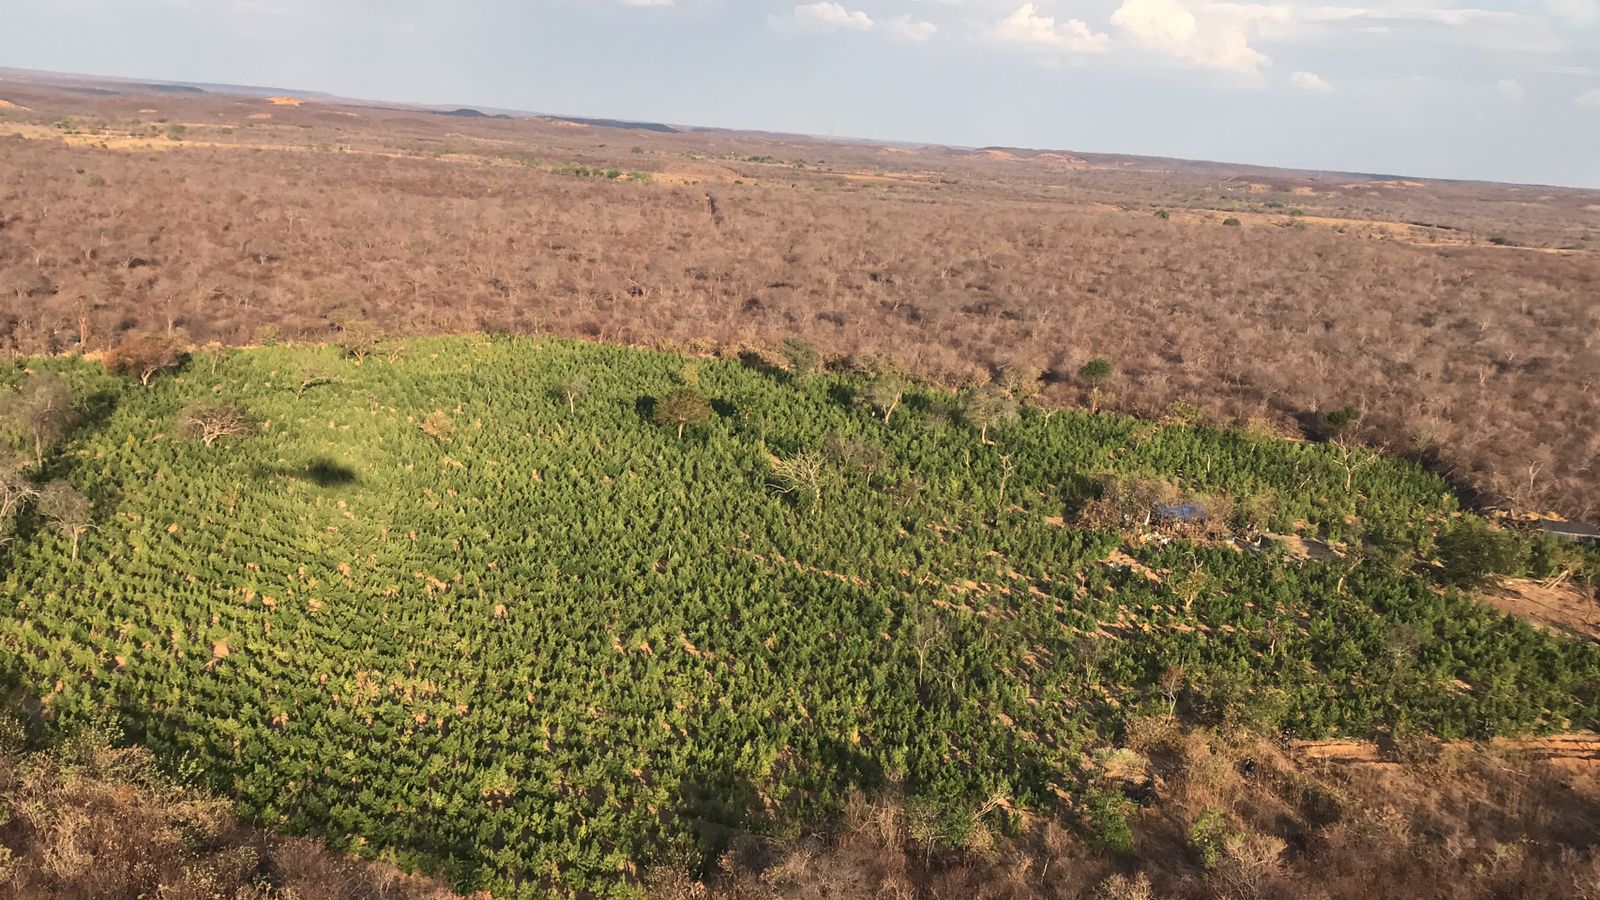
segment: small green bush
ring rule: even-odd
[[[1496,575],[1516,573],[1525,558],[1516,536],[1475,519],[1462,519],[1438,538],[1437,551],[1442,570],[1442,580],[1447,584],[1462,588],[1480,588],[1492,583]]]
[[[1190,847],[1198,854],[1206,868],[1213,868],[1222,858],[1228,842],[1243,836],[1241,833],[1230,827],[1223,812],[1213,809],[1203,813],[1190,828],[1188,838]]]
[[[1342,436],[1349,432],[1358,423],[1362,416],[1362,412],[1360,408],[1353,405],[1347,405],[1324,414],[1322,424],[1324,434],[1330,439]]]
[[[1086,825],[1090,839],[1099,846],[1116,853],[1129,853],[1133,847],[1133,834],[1129,821],[1134,809],[1133,803],[1119,793],[1096,788],[1090,790],[1083,799]]]
[[[1105,384],[1112,376],[1114,369],[1110,361],[1104,358],[1097,357],[1084,364],[1078,371],[1078,379],[1090,387],[1099,387]]]

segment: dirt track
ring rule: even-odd
[[[1496,739],[1485,744],[1466,742],[1450,742],[1440,749],[1445,752],[1454,749],[1485,749],[1520,759],[1548,762],[1556,766],[1576,768],[1600,765],[1600,733],[1578,732],[1553,736],[1517,739]],[[1397,751],[1374,742],[1346,740],[1325,740],[1321,741],[1299,741],[1291,745],[1291,755],[1302,760],[1356,765],[1395,766],[1405,764]]]

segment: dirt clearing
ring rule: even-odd
[[[1541,627],[1600,642],[1600,604],[1590,592],[1569,583],[1550,584],[1530,579],[1509,579],[1483,595],[1484,601],[1505,612],[1528,620]]]

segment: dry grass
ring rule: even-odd
[[[1099,751],[1086,769],[1102,789],[1142,798],[1144,807],[1129,806],[1135,841],[1131,854],[1109,853],[1089,839],[1082,816],[1065,807],[1057,817],[1024,816],[1013,831],[1000,818],[1011,806],[1000,796],[975,812],[976,827],[953,843],[924,809],[898,795],[853,798],[835,827],[777,843],[739,836],[707,879],[691,876],[687,865],[662,865],[642,887],[661,900],[816,900],[860,897],[995,900],[1198,898],[1600,898],[1600,761],[1592,740],[1550,739],[1489,745],[1413,743],[1383,748],[1348,741],[1287,749],[1268,741],[1185,729],[1167,717],[1130,722],[1125,746]],[[10,730],[0,750],[0,895],[19,898],[277,898],[281,900],[442,900],[456,896],[441,886],[389,866],[338,856],[313,841],[275,837],[238,825],[224,803],[172,785],[143,750],[114,749],[91,732],[47,753],[21,753]],[[1212,822],[1209,859],[1195,823]]]
[[[7,733],[0,736],[0,896],[22,900],[157,897],[173,900],[232,898],[245,900],[444,900],[458,896],[440,885],[383,864],[340,856],[315,841],[271,836],[239,825],[227,803],[175,785],[157,771],[152,755],[140,749],[117,749],[89,732],[50,752],[23,753],[8,723],[0,722]]]
[[[755,898],[895,897],[1028,900],[1039,898],[1370,898],[1592,898],[1600,895],[1600,764],[1568,770],[1498,747],[1408,747],[1405,758],[1383,766],[1302,758],[1262,739],[1231,741],[1210,733],[1184,730],[1169,720],[1143,720],[1130,730],[1131,749],[1102,754],[1101,781],[1147,798],[1148,806],[1133,812],[1134,852],[1125,856],[1105,852],[1086,840],[1076,816],[1028,820],[1021,834],[980,848],[929,848],[912,835],[905,803],[857,801],[838,832],[778,846],[735,851],[723,860],[719,876],[702,885],[683,878],[665,895]],[[1216,824],[1209,863],[1194,826],[1208,816]]]

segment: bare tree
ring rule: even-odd
[[[1172,592],[1183,600],[1183,608],[1186,616],[1192,614],[1193,603],[1212,586],[1212,578],[1203,568],[1197,559],[1193,564],[1193,568],[1171,585]]]
[[[569,408],[569,413],[574,412],[576,400],[586,395],[590,389],[590,383],[588,379],[582,376],[575,376],[564,380],[557,385],[556,391],[565,401]]]
[[[340,323],[340,329],[334,343],[356,361],[357,365],[361,365],[367,357],[376,352],[385,336],[381,328],[369,319],[359,318]]]
[[[1167,667],[1158,679],[1158,686],[1169,705],[1169,715],[1175,715],[1178,697],[1183,687],[1186,676],[1185,668],[1178,664],[1174,664]]]
[[[1026,403],[1037,397],[1041,390],[1041,372],[1037,368],[1029,366],[1007,365],[1001,370],[999,382],[1002,388],[1020,403]]]
[[[296,388],[296,395],[302,395],[312,387],[329,384],[339,383],[343,380],[322,365],[313,363],[306,366],[302,372],[300,384]]]
[[[28,502],[37,496],[37,491],[24,472],[26,464],[25,457],[9,456],[0,460],[0,545],[8,543],[14,533],[17,515]]]
[[[184,354],[182,341],[176,336],[171,334],[146,334],[125,339],[106,353],[102,363],[108,372],[131,375],[137,378],[143,386],[149,387],[152,378],[162,371],[174,368],[181,364]]]
[[[903,629],[903,638],[916,654],[918,661],[918,682],[924,677],[928,656],[946,641],[946,632],[935,610],[927,605],[919,604],[914,612],[907,616]]]
[[[1009,454],[999,456],[999,462],[1001,470],[1001,475],[997,497],[995,516],[995,521],[997,525],[1001,522],[1005,506],[1005,498],[1008,485],[1015,472],[1015,466]]]
[[[989,385],[970,393],[963,399],[962,416],[967,422],[980,429],[980,441],[985,444],[989,443],[986,433],[990,427],[1017,420],[1019,414],[1017,402],[1000,387]]]
[[[69,433],[79,418],[72,402],[71,390],[63,378],[55,372],[41,371],[29,375],[16,392],[0,400],[0,410],[7,421],[28,438],[33,445],[35,469],[42,469],[45,452]]]
[[[1355,443],[1355,430],[1362,416],[1361,410],[1354,406],[1346,406],[1328,413],[1323,417],[1322,428],[1336,454],[1336,461],[1345,475],[1344,488],[1347,494],[1352,490],[1354,475],[1362,469],[1375,463],[1378,458],[1375,454],[1361,452]]]
[[[808,451],[796,455],[786,460],[774,458],[772,490],[781,495],[797,495],[809,498],[808,504],[813,514],[821,513],[826,467],[823,455],[815,451]]]
[[[229,403],[204,403],[190,406],[180,414],[179,423],[185,434],[191,438],[201,440],[206,447],[211,447],[217,441],[224,438],[248,438],[256,433],[255,423],[244,409]]]
[[[38,492],[35,504],[39,514],[53,525],[59,533],[71,540],[71,559],[77,560],[80,537],[92,527],[92,503],[88,498],[65,481],[56,480],[47,484]]]

